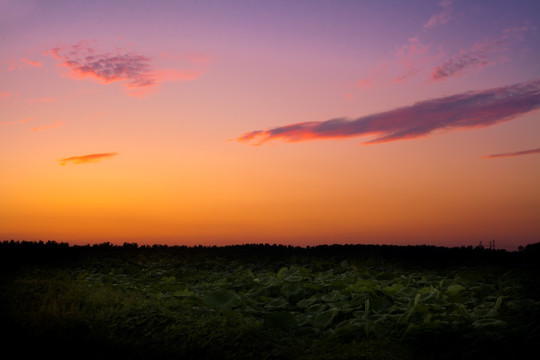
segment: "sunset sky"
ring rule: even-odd
[[[498,248],[512,249],[540,240],[540,8],[539,0],[499,1],[397,1],[58,1],[0,0],[0,240],[53,240],[72,244],[136,242],[140,244],[216,245],[246,243],[274,243],[304,245],[347,243],[460,246],[495,240]]]

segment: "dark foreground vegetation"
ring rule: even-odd
[[[0,246],[0,317],[2,353],[13,351],[17,358],[40,357],[110,359],[429,359],[520,359],[535,358],[540,340],[540,243],[526,246],[517,252],[468,247],[337,245],[302,248],[289,246],[249,245],[222,247],[181,247],[122,245],[69,246],[65,243],[4,241]]]

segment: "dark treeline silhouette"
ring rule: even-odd
[[[464,265],[507,265],[534,266],[540,259],[540,242],[520,247],[518,251],[509,251],[502,249],[485,248],[481,246],[444,247],[428,245],[390,245],[340,244],[309,246],[305,247],[274,244],[251,244],[220,246],[152,245],[140,245],[126,242],[122,245],[116,245],[109,242],[90,245],[72,245],[50,241],[11,241],[0,242],[0,258],[3,267],[17,264],[70,262],[79,260],[88,256],[110,256],[132,258],[137,255],[195,260],[207,258],[224,258],[232,260],[249,261],[292,261],[302,262],[314,259],[334,260],[340,262],[344,260],[373,261],[386,261],[397,262],[403,265],[415,265],[433,267]]]

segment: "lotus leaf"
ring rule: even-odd
[[[231,290],[218,290],[207,294],[203,297],[203,301],[209,306],[218,309],[225,309],[235,307],[241,304],[241,298],[235,291]]]

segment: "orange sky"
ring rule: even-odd
[[[531,0],[518,9],[511,2],[466,4],[419,1],[415,9],[398,1],[387,7],[377,1],[336,6],[334,2],[255,4],[210,2],[207,7],[194,3],[152,5],[130,1],[131,13],[125,16],[121,1],[110,7],[103,1],[83,5],[10,0],[0,6],[0,23],[4,23],[0,69],[0,240],[52,240],[78,244],[128,241],[143,244],[221,244],[262,242],[307,245],[332,243],[425,244],[448,246],[475,245],[495,239],[497,246],[512,249],[540,240],[540,112],[539,29],[538,4]]]

